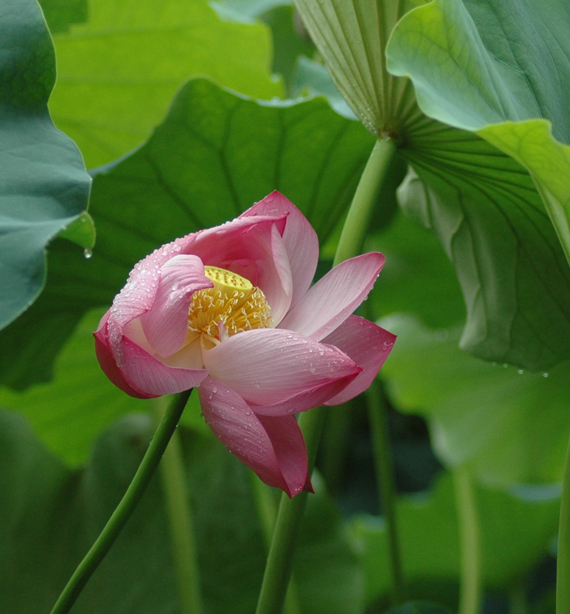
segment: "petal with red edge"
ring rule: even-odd
[[[165,263],[160,270],[160,279],[152,308],[140,317],[142,327],[148,341],[156,352],[166,358],[178,351],[184,342],[188,328],[188,313],[193,293],[198,290],[214,287],[212,281],[205,276],[203,263],[199,257],[192,255],[177,255]]]
[[[293,279],[293,291],[292,306],[303,296],[310,286],[314,277],[318,261],[319,253],[318,237],[308,220],[298,208],[279,192],[274,191],[245,212],[239,217],[249,217],[263,215],[277,216],[287,212],[287,219],[283,239],[288,256]]]
[[[307,459],[301,435],[301,446],[297,435],[289,422],[284,423],[283,436],[275,435],[275,425],[272,421],[268,425],[271,435],[260,419],[256,416],[244,400],[233,390],[223,383],[208,376],[199,388],[199,397],[205,419],[215,435],[238,458],[254,471],[268,485],[278,487],[285,491],[289,496],[293,496],[302,490],[305,483],[307,472]],[[272,434],[275,439],[275,445],[272,440]],[[292,447],[285,449],[288,443]]]
[[[177,393],[198,386],[207,375],[207,371],[203,369],[191,369],[175,367],[171,367],[158,360],[128,338],[124,336],[121,349],[121,360],[118,365],[124,378],[130,386],[148,395],[153,397]]]
[[[355,376],[360,372],[360,368],[347,356],[336,348],[328,345],[320,344],[313,340],[293,332],[279,329],[258,329],[237,334],[223,341],[216,347],[202,352],[205,367],[210,371],[210,375],[231,387],[248,402],[258,405],[273,405],[319,386]]]
[[[368,388],[387,358],[396,340],[396,336],[373,323],[357,316],[350,316],[347,320],[323,341],[339,348],[358,364],[363,370],[347,387],[334,397],[328,400],[324,405],[337,405],[345,402],[353,398]]]
[[[98,328],[94,333],[96,356],[103,371],[114,385],[131,396],[138,398],[150,398],[154,395],[149,395],[137,390],[130,385],[123,376],[118,366],[108,345],[106,330],[106,324],[109,313],[108,311],[102,319]]]
[[[308,471],[308,462],[306,446],[301,430],[294,416],[271,417],[262,415],[257,416],[270,438],[281,469],[282,474],[288,486],[287,493],[291,498],[303,490],[313,492]]]
[[[332,269],[329,273],[319,280],[291,310],[280,324],[280,328],[290,329],[319,341],[336,329],[361,303],[367,296],[383,266],[385,258],[381,253],[372,252],[344,261]]]

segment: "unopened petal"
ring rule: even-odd
[[[335,347],[317,343],[313,340],[293,332],[279,329],[259,329],[241,333],[231,337],[212,349],[203,351],[204,366],[210,371],[211,376],[227,384],[248,402],[258,405],[271,405],[282,402],[298,394],[335,381],[356,376],[361,370],[351,359]]]
[[[387,358],[396,340],[396,336],[375,324],[357,316],[351,316],[346,321],[323,341],[339,348],[358,364],[363,370],[347,387],[334,397],[325,402],[326,405],[337,405],[345,402],[353,398],[368,388]]]
[[[278,487],[285,491],[289,496],[293,496],[303,489],[307,476],[307,458],[303,439],[293,416],[278,419],[283,421],[276,425],[273,418],[258,418],[240,395],[223,383],[208,376],[199,388],[200,401],[205,420],[215,434],[233,454],[254,471],[268,485]],[[287,418],[292,418],[294,425]]]
[[[305,294],[313,280],[318,262],[319,252],[318,238],[316,233],[309,222],[300,210],[284,196],[278,192],[274,191],[245,212],[239,217],[248,217],[264,215],[277,216],[287,213],[287,219],[284,233],[282,238],[287,252],[293,279],[293,289],[292,306]]]
[[[229,223],[202,232],[192,245],[193,252],[199,256],[205,264],[219,267],[236,273],[244,277],[263,291],[274,313],[275,320],[280,321],[291,305],[293,283],[288,256],[281,236],[285,229],[286,215],[278,216],[266,216],[239,218]]]
[[[166,262],[159,270],[160,278],[152,308],[140,317],[143,329],[147,339],[154,350],[163,357],[167,358],[179,350],[185,340],[188,328],[188,313],[193,293],[198,290],[213,287],[213,283],[204,275],[204,265],[199,257],[192,255],[178,255]]]
[[[291,310],[280,324],[280,328],[290,329],[319,341],[324,338],[337,328],[361,303],[367,296],[383,266],[385,260],[383,254],[372,252],[342,262],[317,282]]]

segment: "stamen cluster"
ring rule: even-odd
[[[270,313],[270,307],[263,292],[246,279],[232,272],[217,267],[205,266],[205,275],[214,283],[214,287],[197,291],[193,295],[188,317],[188,331],[205,335],[213,341],[221,341],[225,337],[249,330],[261,328],[268,328],[272,326],[272,319]]]

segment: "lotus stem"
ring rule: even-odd
[[[282,495],[258,603],[256,614],[281,614],[283,605],[291,573],[293,557],[302,521],[308,493],[302,492],[290,501],[286,495]],[[396,151],[396,144],[389,139],[382,138],[377,141],[366,165],[357,188],[343,228],[335,256],[333,267],[345,260],[360,254],[374,207]],[[325,420],[327,409],[317,408],[301,414],[299,421],[307,447],[309,470],[313,468]]]
[[[91,576],[109,551],[133,512],[145,491],[177,426],[192,390],[187,390],[177,395],[166,411],[153,437],[137,471],[123,497],[94,544],[79,565],[61,594],[50,614],[67,614],[79,596]]]

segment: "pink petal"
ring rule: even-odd
[[[128,384],[136,390],[141,391],[149,397],[154,397],[181,392],[200,385],[203,380],[207,375],[207,371],[203,369],[192,369],[173,367],[168,366],[152,356],[146,351],[128,338],[124,336],[121,348],[121,361],[117,363],[122,375]]]
[[[291,497],[301,491],[306,484],[307,472],[307,457],[303,439],[293,416],[277,419],[283,421],[277,425],[274,418],[265,418],[263,422],[237,393],[223,383],[208,376],[199,388],[200,401],[205,420],[213,432],[232,453],[254,471],[268,485],[281,488]],[[295,423],[294,427],[287,418],[291,418]],[[281,427],[281,433],[276,432]]]
[[[273,417],[258,415],[258,418],[264,427],[272,442],[274,450],[278,460],[282,474],[289,488],[285,491],[291,498],[303,490],[314,492],[312,487],[308,470],[308,461],[306,447],[301,430],[294,416]]]
[[[192,252],[200,256],[204,263],[232,271],[246,278],[254,285],[263,291],[270,305],[274,322],[280,322],[290,306],[293,289],[292,277],[287,254],[281,235],[285,229],[286,216],[274,217],[238,218],[230,223],[202,232],[192,246]]]
[[[354,377],[360,372],[360,368],[342,352],[332,346],[320,344],[310,339],[289,331],[278,329],[258,329],[236,334],[212,349],[202,352],[205,367],[209,370],[212,377],[224,382],[244,398],[246,402],[258,405],[272,405],[286,400],[298,394],[341,379]]]
[[[354,374],[351,376],[322,384],[311,389],[300,393],[281,402],[271,405],[259,406],[261,405],[251,405],[257,415],[270,416],[284,416],[288,414],[295,414],[300,413],[324,404],[346,388],[355,378]]]
[[[384,264],[384,255],[374,252],[359,256],[342,262],[316,283],[290,311],[280,324],[280,328],[290,329],[319,341],[336,329],[361,303],[367,296]]]
[[[388,356],[396,340],[396,336],[373,323],[357,316],[350,316],[346,321],[322,341],[337,347],[345,353],[364,370],[346,387],[334,397],[325,402],[325,405],[337,405],[345,402],[353,398],[368,388]]]
[[[193,293],[198,290],[213,287],[213,283],[204,275],[204,266],[199,257],[192,255],[177,255],[166,262],[160,269],[160,279],[156,292],[154,302],[150,310],[143,314],[140,318],[145,335],[155,352],[166,358],[178,351],[184,342],[188,328],[188,313]]]
[[[136,398],[151,398],[151,396],[133,388],[125,379],[117,365],[109,346],[106,331],[106,325],[109,314],[109,310],[103,317],[97,330],[94,332],[96,356],[103,371],[114,385],[128,394]]]
[[[283,238],[289,261],[293,279],[293,291],[292,306],[307,292],[314,277],[318,261],[319,253],[318,237],[308,220],[296,206],[279,192],[274,191],[241,215],[239,218],[263,215],[278,216],[288,213]]]

